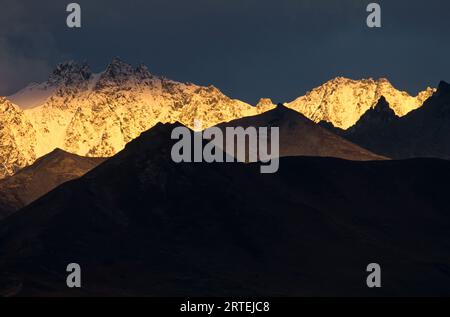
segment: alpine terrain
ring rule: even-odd
[[[68,62],[58,65],[46,82],[39,84],[32,84],[13,95],[0,99],[2,114],[0,130],[0,177],[11,175],[19,169],[34,162],[38,158],[57,148],[82,156],[95,157],[110,157],[124,148],[125,144],[159,122],[180,122],[190,127],[194,127],[194,120],[200,120],[204,128],[218,123],[260,113],[275,106],[264,101],[255,107],[237,100],[230,99],[213,86],[203,87],[188,83],[181,83],[157,76],[152,75],[144,64],[134,68],[116,57],[103,72],[94,75],[87,64]]]
[[[450,176],[449,161],[435,159],[389,160],[367,162],[315,157],[281,157],[279,172],[272,174],[260,174],[259,164],[194,163],[174,163],[170,158],[172,143],[171,132],[176,125],[159,124],[126,145],[125,149],[80,178],[64,184],[0,222],[0,294],[7,296],[298,296],[450,296],[449,253],[450,236],[449,197],[446,185]],[[67,288],[66,281],[68,263],[78,262],[82,269],[82,288]],[[382,288],[368,288],[366,266],[372,262],[382,264]]]
[[[386,159],[386,158],[371,152],[323,128],[319,125],[313,122],[301,114],[280,104],[276,108],[259,115],[242,118],[219,124],[218,127],[222,129],[224,137],[223,144],[217,144],[231,156],[237,157],[236,149],[231,146],[235,141],[226,137],[226,131],[227,127],[242,127],[246,129],[250,128],[269,127],[279,127],[279,157],[292,156],[333,157],[342,159],[364,161]],[[246,142],[245,154],[247,158],[251,146],[250,142]],[[266,140],[260,141],[271,143],[271,134],[269,130]],[[258,148],[253,149],[257,153]],[[260,134],[256,133],[259,138]]]
[[[384,155],[397,159],[420,157],[432,157],[446,159],[450,159],[450,85],[442,81],[438,86],[437,91],[419,108],[402,117],[396,115],[385,98],[381,98],[375,108],[367,110],[354,126],[346,130],[335,128],[324,122],[320,123],[334,132],[363,147]]]
[[[388,80],[383,78],[378,80],[371,79],[355,80],[349,79],[342,77],[338,77],[318,87],[293,101],[286,104],[289,107],[303,114],[315,122],[326,121],[341,129],[346,129],[354,125],[365,112],[376,105],[381,96],[385,97],[391,107],[398,116],[403,116],[413,110],[422,106],[423,102],[431,96],[436,89],[428,88],[414,97],[405,92],[397,90]]]

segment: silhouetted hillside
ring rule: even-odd
[[[65,182],[81,176],[105,160],[102,158],[95,158],[83,157],[57,149],[42,157],[30,166],[26,167],[19,171],[14,175],[0,181],[0,219],[21,208]]]
[[[170,134],[175,125],[158,125],[127,145],[124,150],[81,178],[64,184],[0,223],[0,286],[4,295],[144,295],[148,296],[239,295],[291,296],[314,295],[450,295],[449,251],[450,233],[449,195],[446,185],[450,176],[450,162],[430,159],[395,161],[356,162],[331,158],[293,157],[281,158],[279,172],[274,174],[260,174],[259,164],[223,163],[173,163],[170,159]],[[82,266],[82,288],[78,290],[66,288],[66,265],[74,261]],[[382,266],[382,289],[370,289],[366,287],[367,265],[374,261]]]
[[[328,157],[333,157],[351,160],[363,160],[361,161],[387,159],[371,152],[358,146],[319,126],[301,114],[280,104],[276,108],[256,116],[246,117],[217,125],[225,132],[226,127],[241,127],[245,128],[252,127],[279,127],[280,131],[279,145],[280,147],[280,157],[291,156],[305,156]],[[270,142],[270,131],[269,133],[269,144]],[[235,156],[235,152],[230,154]],[[230,140],[225,141],[230,143]]]

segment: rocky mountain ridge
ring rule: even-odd
[[[264,98],[255,106],[228,97],[213,86],[204,87],[189,83],[180,83],[151,73],[145,65],[132,66],[115,57],[102,73],[93,73],[87,63],[66,62],[58,65],[45,83],[32,84],[13,95],[0,99],[0,109],[3,114],[0,124],[0,178],[10,175],[57,148],[82,156],[93,157],[109,157],[123,149],[126,144],[158,123],[170,123],[179,122],[191,128],[196,129],[194,122],[201,122],[202,129],[222,123],[263,113],[276,107],[270,99]],[[346,129],[354,125],[366,111],[375,107],[382,95],[396,115],[401,117],[420,107],[437,89],[428,88],[414,97],[396,89],[385,79],[372,79],[354,80],[338,77],[285,105],[315,122],[327,122],[338,128]]]
[[[32,163],[38,158],[57,148],[82,156],[95,157],[106,157],[111,156],[122,150],[127,143],[159,122],[166,123],[180,122],[193,128],[195,119],[201,122],[204,128],[226,121],[260,113],[274,107],[270,100],[264,99],[255,107],[243,102],[229,98],[214,86],[204,87],[188,83],[181,83],[151,74],[144,64],[135,68],[115,57],[103,73],[93,74],[86,63],[68,62],[58,65],[45,83],[31,85],[15,94],[0,100],[0,106],[6,114],[2,120],[2,132],[0,136],[2,166],[0,177],[11,175],[17,170]],[[36,100],[40,100],[42,104],[36,105]]]
[[[359,80],[354,80],[342,77],[337,77],[314,89],[293,101],[285,104],[289,107],[303,114],[314,122],[326,121],[341,129],[347,129],[355,124],[366,111],[374,107],[383,95],[386,99],[390,106],[398,116],[403,116],[415,109],[420,108],[425,101],[437,90],[429,87],[414,97],[410,95],[406,92],[397,90],[387,79],[383,78],[376,80],[371,78]]]
[[[428,157],[446,159],[450,159],[450,84],[441,81],[436,92],[430,98],[426,100],[423,106],[401,117],[397,116],[391,108],[385,98],[381,98],[375,108],[368,110],[355,125],[346,130],[339,129],[328,123],[321,122],[320,125],[345,138],[373,152],[396,159],[404,159],[422,157]]]

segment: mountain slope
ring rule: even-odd
[[[332,133],[316,124],[301,114],[282,105],[278,105],[277,108],[268,111],[262,114],[234,120],[226,123],[219,124],[218,127],[222,129],[225,136],[227,127],[279,127],[279,151],[280,157],[291,156],[308,156],[333,157],[351,160],[377,160],[386,158],[370,152]],[[230,143],[232,141],[225,138],[225,144]],[[232,152],[228,154],[236,157],[236,152]],[[226,149],[226,145],[222,145],[221,148]],[[270,145],[270,131],[268,139]],[[246,154],[249,148],[247,144]]]
[[[389,112],[386,101],[381,102],[375,109],[382,109],[378,112],[371,110],[367,111],[355,125],[346,131],[333,130],[333,131],[358,144],[368,149],[387,156],[398,159],[418,157],[434,157],[446,159],[450,159],[450,85],[444,82],[441,82],[437,91],[433,96],[428,99],[421,108],[417,109],[402,117],[398,117],[391,111]]]
[[[263,112],[274,106],[263,101],[256,108],[238,100],[230,99],[213,86],[203,87],[188,83],[181,83],[152,75],[144,64],[134,68],[116,57],[101,74],[93,74],[88,65],[69,62],[59,64],[45,83],[31,85],[8,98],[17,103],[9,121],[2,118],[2,125],[10,129],[17,129],[8,125],[19,120],[29,133],[26,137],[27,144],[22,142],[22,137],[6,132],[0,135],[0,144],[4,144],[4,153],[11,153],[9,157],[0,155],[0,162],[4,166],[0,177],[11,175],[17,168],[21,168],[57,148],[83,156],[96,157],[110,157],[124,148],[125,144],[159,122],[181,122],[192,128],[194,120],[201,120],[205,127],[238,118]],[[9,101],[2,99],[4,104]]]
[[[65,184],[0,223],[0,289],[4,295],[73,295],[96,296],[103,295],[190,296],[215,295],[230,296],[395,295],[450,295],[449,255],[450,233],[449,197],[445,186],[450,176],[450,163],[446,161],[426,160],[358,162],[327,158],[286,157],[280,159],[280,171],[274,174],[260,174],[259,164],[175,164],[170,160],[171,132],[175,125],[158,125],[127,145],[124,150],[81,178]],[[382,266],[383,288],[370,290],[366,285],[366,266],[374,261]],[[82,268],[82,289],[68,289],[65,284],[67,263],[78,262]]]
[[[81,176],[105,160],[102,158],[92,158],[82,157],[57,149],[38,159],[31,165],[20,170],[13,176],[0,180],[0,219],[17,210],[25,206],[53,189],[63,183]]]
[[[0,178],[14,173],[21,168],[33,162],[36,158],[35,148],[36,146],[36,131],[31,123],[20,108],[13,104],[5,98],[0,97],[0,111],[1,115],[0,120]]]
[[[46,103],[38,107],[25,111],[37,128],[38,136],[37,157],[56,147],[84,156],[110,156],[118,152],[130,141],[159,122],[181,122],[192,127],[195,119],[201,120],[206,126],[248,115],[257,113],[256,108],[242,102],[228,98],[213,86],[205,87],[180,83],[152,75],[144,65],[134,68],[118,59],[114,59],[102,74],[94,75],[77,65],[64,65],[59,67],[70,69],[57,75],[63,77],[54,81],[64,83]],[[50,135],[55,141],[49,144],[46,141]]]
[[[303,114],[314,122],[326,121],[341,129],[346,129],[354,125],[366,111],[375,106],[381,96],[384,96],[392,108],[398,116],[403,116],[413,110],[422,106],[423,102],[432,95],[435,89],[429,88],[421,92],[415,97],[410,96],[408,93],[395,89],[387,79],[372,80],[374,79],[353,80],[341,77],[338,77],[316,88],[286,105],[287,106]]]

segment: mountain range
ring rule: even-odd
[[[388,80],[384,78],[377,80],[372,79],[354,80],[342,77],[338,77],[314,89],[293,101],[286,104],[289,107],[303,114],[310,119],[317,123],[321,121],[329,122],[334,126],[341,129],[347,129],[355,124],[366,111],[374,107],[382,96],[388,101],[390,106],[398,116],[403,116],[423,105],[424,101],[428,99],[436,90],[429,87],[414,97],[410,95],[406,92],[397,90]]]
[[[134,67],[116,58],[100,73],[93,73],[87,64],[71,62],[59,64],[45,83],[33,84],[10,96],[0,98],[0,244],[0,296],[375,296],[450,296],[450,234],[449,200],[446,186],[450,175],[450,85],[442,81],[436,89],[429,88],[414,97],[393,87],[387,80],[335,78],[289,103],[276,105],[265,97],[255,106],[227,97],[216,88],[176,82],[150,73],[144,65]],[[209,127],[279,128],[279,170],[272,174],[260,174],[260,163],[175,163],[171,157],[171,132],[178,127],[188,127],[191,134]],[[66,287],[67,264],[76,262],[82,267],[82,289],[70,289]],[[368,263],[379,263],[382,269],[382,288],[372,289],[366,285]],[[230,140],[225,138],[216,151],[223,151]]]
[[[292,156],[333,157],[351,160],[360,160],[365,161],[387,159],[385,157],[375,154],[356,145],[318,125],[308,119],[301,114],[280,104],[275,108],[258,115],[234,120],[216,126],[223,130],[224,136],[227,127],[241,127],[245,128],[254,127],[276,127],[280,128],[279,151],[279,157]],[[56,149],[51,152],[39,158],[32,164],[18,171],[13,175],[0,180],[0,219],[9,215],[49,192],[64,182],[80,177],[107,158],[84,157],[69,153],[60,149]],[[225,145],[230,141],[225,136],[225,144],[216,144],[219,149],[226,149]],[[249,142],[244,149],[248,154]],[[236,153],[226,153],[232,156],[236,157]],[[268,141],[269,149],[271,140],[269,136]]]
[[[303,115],[281,104],[279,104],[276,108],[255,116],[251,116],[234,120],[217,125],[223,132],[224,137],[223,144],[216,144],[229,155],[237,157],[236,148],[230,152],[227,146],[231,142],[236,143],[226,137],[226,129],[229,127],[258,128],[265,127],[270,128],[275,127],[279,128],[279,157],[296,156],[325,157],[332,157],[358,161],[381,160],[387,158],[371,152],[331,132],[310,120]],[[247,159],[250,149],[250,141],[245,146],[245,154]],[[268,149],[272,141],[269,132],[267,137]]]
[[[57,148],[77,155],[91,157],[110,157],[122,150],[126,144],[159,122],[164,123],[178,122],[195,129],[194,121],[201,122],[203,128],[238,119],[263,113],[276,107],[270,99],[264,98],[255,106],[227,97],[214,86],[204,87],[189,83],[182,83],[151,74],[145,64],[134,67],[115,57],[102,73],[93,73],[87,63],[66,62],[58,65],[45,82],[32,84],[10,96],[0,98],[0,110],[2,114],[0,125],[0,178],[11,175]],[[308,92],[303,96],[285,105],[315,122],[326,121],[338,128],[346,129],[354,125],[365,112],[375,106],[383,95],[396,114],[401,117],[422,106],[423,102],[436,91],[432,88],[428,88],[414,97],[393,87],[386,79],[372,79],[354,80],[338,77]]]
[[[450,236],[449,198],[446,185],[450,175],[450,163],[444,160],[420,159],[401,161],[384,160],[367,162],[315,157],[284,157],[280,159],[280,170],[274,174],[261,174],[258,164],[175,163],[170,159],[171,131],[179,124],[159,124],[126,145],[125,149],[80,178],[63,184],[44,196],[0,222],[0,293],[9,296],[299,296],[433,296],[450,294],[449,252]],[[382,266],[383,288],[371,289],[366,286],[366,266],[374,261]],[[71,289],[66,286],[66,265],[73,262],[80,263],[82,270],[82,289]]]
[[[96,74],[92,73],[88,65],[72,62],[68,62],[58,65],[46,82],[39,84],[32,84],[13,95],[0,99],[0,105],[2,112],[2,125],[0,135],[2,166],[0,177],[11,175],[19,169],[34,162],[38,158],[58,148],[77,155],[93,157],[107,157],[116,154],[130,141],[159,122],[180,122],[192,128],[196,119],[206,127],[225,121],[259,113],[275,106],[265,98],[255,107],[237,100],[230,99],[213,86],[203,87],[188,83],[181,83],[150,74],[146,66],[142,65],[134,68],[116,57],[103,72]]]
[[[392,158],[399,159],[422,157],[430,157],[450,159],[450,84],[441,81],[436,92],[424,102],[423,106],[402,117],[397,116],[385,98],[381,98],[375,108],[367,110],[355,125],[346,130],[336,128],[328,123],[321,122],[320,124],[336,134],[341,136],[367,149]]]

